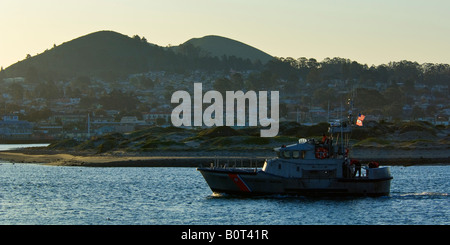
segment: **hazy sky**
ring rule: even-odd
[[[327,57],[342,57],[370,65],[386,64],[391,61],[409,60],[421,63],[450,63],[450,1],[444,0],[277,0],[99,0],[0,0],[0,66],[6,67],[25,58],[27,54],[35,55],[62,43],[90,33],[102,30],[111,30],[130,36],[137,35],[146,37],[149,42],[163,46],[180,44],[191,38],[209,35],[219,35],[243,42],[278,57],[300,57],[315,58],[320,61]]]

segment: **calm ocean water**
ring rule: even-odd
[[[450,225],[450,166],[414,166],[408,167],[394,166],[390,168],[394,178],[391,185],[391,195],[386,197],[332,198],[316,198],[277,196],[251,198],[213,195],[200,173],[193,168],[100,168],[48,166],[37,164],[16,164],[0,162],[0,224],[60,224],[77,225],[81,224],[106,225],[122,224],[127,225],[141,224],[148,225],[309,225],[376,225],[380,224],[419,225]]]

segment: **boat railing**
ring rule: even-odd
[[[355,166],[351,166],[350,169],[351,172],[349,178],[372,178],[374,177],[369,174],[371,171],[373,176],[374,171],[379,171],[375,169],[381,169],[381,167],[371,167],[370,164],[363,164],[362,163],[360,172],[356,172],[357,170]]]
[[[347,165],[347,167],[343,169],[347,173],[343,173],[344,178],[350,179],[355,178],[368,178],[369,167],[365,164],[363,164],[360,166],[360,170],[359,171],[355,165]]]
[[[252,168],[257,169],[262,167],[265,161],[265,160],[261,159],[249,158],[214,158],[213,162],[210,163],[210,168],[215,168],[213,169],[221,168],[225,169],[226,168]]]
[[[368,176],[368,166],[363,164],[361,167],[360,171],[358,172],[353,172],[355,173],[354,176],[356,178],[367,178]],[[356,171],[356,168],[353,170]]]

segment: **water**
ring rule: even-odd
[[[44,147],[50,145],[46,143],[39,143],[37,144],[0,144],[0,151],[10,150],[14,149],[18,149],[28,147]]]
[[[394,177],[391,186],[391,195],[386,197],[332,198],[315,198],[280,196],[261,197],[257,198],[213,195],[200,173],[193,168],[118,168],[64,167],[35,164],[16,164],[0,162],[0,224],[77,224],[111,225],[115,224],[180,225],[323,225],[363,224],[368,225],[389,224],[412,225],[450,225],[450,166],[414,166],[408,167],[394,166],[390,169]]]

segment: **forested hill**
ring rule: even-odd
[[[450,64],[419,63],[405,60],[374,66],[369,66],[344,58],[327,58],[322,61],[318,61],[313,58],[275,58],[262,51],[241,42],[218,36],[209,36],[191,39],[178,46],[170,47],[162,47],[148,42],[146,38],[135,35],[131,37],[112,31],[99,31],[75,39],[49,49],[35,56],[27,55],[27,58],[0,71],[0,78],[24,77],[27,83],[43,81],[69,80],[79,77],[96,77],[109,82],[125,79],[131,74],[142,73],[150,71],[165,71],[179,73],[194,70],[213,71],[248,70],[259,71],[260,74],[254,73],[249,79],[249,84],[267,85],[266,87],[279,85],[278,78],[288,82],[285,87],[287,91],[295,91],[306,85],[316,86],[333,83],[338,80],[343,81],[373,85],[379,82],[389,85],[395,83],[411,85],[417,84],[434,85],[447,85],[450,80]],[[237,89],[243,89],[242,84],[237,84]],[[228,89],[233,85],[227,84]]]
[[[220,57],[227,56],[233,56],[244,59],[244,60],[249,59],[253,62],[262,62],[260,63],[265,64],[274,58],[272,56],[256,48],[250,46],[241,42],[227,38],[213,35],[209,35],[201,38],[193,38],[184,43],[183,45],[187,45],[191,44],[196,47],[197,47],[207,55]]]
[[[8,67],[4,71],[3,77],[13,77],[20,76],[42,80],[57,79],[65,79],[80,76],[96,76],[106,80],[112,80],[122,76],[152,70],[161,70],[179,72],[192,69],[213,70],[221,70],[234,68],[245,69],[259,69],[262,64],[256,60],[254,56],[248,57],[243,56],[237,57],[232,54],[222,53],[223,57],[212,55],[200,55],[208,52],[200,52],[201,46],[186,43],[174,48],[161,47],[157,45],[149,43],[145,37],[136,36],[131,37],[112,31],[99,31],[75,39],[54,47],[35,56],[27,55],[27,58]],[[241,53],[250,53],[254,55],[258,53],[255,48],[240,43]],[[230,45],[233,41],[225,38],[217,37],[221,45]],[[265,59],[264,63],[268,61],[271,57],[261,51],[259,51]]]

